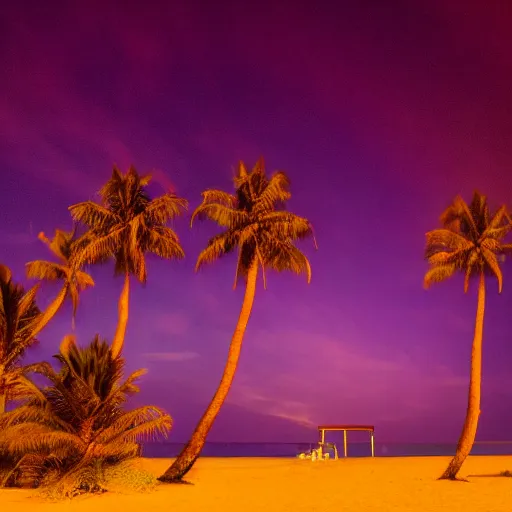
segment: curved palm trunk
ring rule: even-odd
[[[118,357],[121,353],[124,343],[125,336],[129,313],[129,303],[130,281],[130,276],[126,272],[123,287],[118,304],[118,322],[114,338],[111,349],[113,358]]]
[[[258,269],[257,260],[251,266],[248,273],[246,288],[242,306],[237,325],[233,334],[223,375],[217,390],[213,398],[199,422],[189,441],[170,467],[158,480],[164,482],[179,482],[192,467],[202,450],[209,432],[226,398],[235,374],[240,354],[244,335],[251,312],[255,294]]]
[[[485,303],[485,278],[483,273],[481,273],[479,282],[477,310],[473,343],[472,348],[469,393],[467,411],[464,426],[457,447],[456,454],[443,474],[439,479],[448,479],[455,480],[458,472],[471,450],[475,440],[480,412],[481,386],[482,346]]]
[[[68,292],[68,284],[65,284],[59,293],[53,301],[49,305],[42,315],[42,316],[35,328],[33,334],[34,338],[49,322],[55,315],[58,311],[62,305],[65,299]]]

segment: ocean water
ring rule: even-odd
[[[312,443],[225,443],[207,442],[201,456],[212,457],[295,457],[300,453],[317,446]],[[410,456],[447,456],[455,454],[456,444],[410,443],[381,443],[375,442],[375,456],[397,457]],[[143,448],[143,456],[152,458],[177,456],[184,444],[180,443],[163,442],[161,443],[146,443]],[[512,441],[496,442],[476,442],[473,448],[471,455],[512,455]],[[348,444],[348,457],[366,457],[371,455],[370,442],[354,442]],[[339,456],[343,457],[343,442],[336,442]]]

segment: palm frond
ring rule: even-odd
[[[432,251],[436,251],[440,248],[453,251],[463,250],[467,250],[474,247],[474,243],[458,233],[447,229],[436,229],[426,233],[427,255]]]
[[[467,254],[467,250],[457,250],[452,252],[447,252],[443,251],[435,252],[427,257],[429,264],[434,266],[441,265],[450,264],[454,264],[458,268],[462,268],[466,259]]]
[[[461,231],[474,239],[478,238],[478,230],[470,208],[461,196],[456,196],[453,202],[445,211],[441,216],[441,223],[448,229],[463,230]]]
[[[289,189],[290,185],[290,181],[285,173],[279,171],[272,176],[269,181],[263,192],[260,194],[255,202],[255,212],[262,213],[274,210],[277,204],[286,202],[291,196]]]
[[[216,189],[209,189],[202,192],[203,204],[220,204],[226,206],[230,208],[236,208],[237,204],[237,200],[235,196],[224,191]]]
[[[503,226],[505,223],[505,226],[510,225],[509,219],[509,213],[507,207],[504,205],[497,210],[488,223],[484,233],[485,236],[488,236],[489,231],[491,231]]]
[[[9,267],[5,266],[7,265],[0,264],[0,281],[4,283],[9,283],[12,279],[12,273]]]
[[[25,365],[22,369],[23,374],[25,375],[29,373],[36,373],[44,377],[54,383],[58,381],[58,377],[55,371],[51,365],[47,362],[41,362]]]
[[[512,227],[512,225],[508,224],[506,225],[492,229],[487,228],[483,235],[487,239],[491,239],[499,241],[506,237],[507,234],[511,231]]]
[[[78,291],[83,291],[89,287],[94,287],[95,283],[92,277],[87,273],[79,270],[74,273],[74,283]]]
[[[70,249],[76,232],[75,228],[69,232],[58,229],[55,230],[55,234],[52,240],[49,240],[43,232],[39,232],[38,238],[46,244],[50,250],[59,260],[65,264],[68,263],[70,256]]]
[[[45,426],[47,428],[58,427],[65,431],[70,432],[72,428],[55,415],[50,408],[46,407],[45,398],[41,401],[19,406],[19,407],[0,416],[0,426],[4,429],[13,427],[14,425],[32,423]]]
[[[100,456],[105,459],[111,458],[120,463],[120,462],[137,457],[140,452],[140,444],[136,442],[133,442],[127,439],[124,439],[117,442],[101,445]]]
[[[174,231],[170,228],[165,226],[157,226],[148,233],[148,237],[143,246],[143,250],[150,252],[162,258],[169,259],[180,259],[184,258],[185,254],[181,245],[178,237]]]
[[[76,254],[76,265],[79,267],[86,264],[93,264],[108,258],[114,255],[118,246],[121,244],[127,233],[124,224],[115,229],[104,234],[97,234],[89,231],[87,239],[82,240],[87,240]]]
[[[208,219],[216,223],[220,226],[229,229],[235,229],[247,223],[249,219],[247,212],[238,210],[220,203],[202,203],[193,213],[191,219],[191,227],[195,219],[201,220]]]
[[[303,239],[309,237],[313,237],[313,230],[311,224],[307,219],[286,211],[275,211],[264,214],[259,222],[274,233],[278,233],[280,237],[296,240]]]
[[[32,321],[36,319],[35,311],[30,312],[34,307],[37,293],[41,285],[36,284],[23,295],[18,304],[17,319],[18,321],[22,318],[28,315],[29,317],[33,319]]]
[[[65,432],[53,430],[49,427],[38,423],[31,423],[27,422],[14,425],[4,430],[0,439],[0,444],[4,446],[9,452],[15,455],[22,455],[26,453],[37,452],[43,450],[58,450],[62,448],[72,448],[79,452],[83,452],[86,446],[79,436]]]
[[[236,248],[240,237],[240,233],[233,232],[227,231],[229,232],[222,233],[211,238],[207,246],[199,255],[196,264],[195,270],[198,271],[203,265],[211,263],[223,256],[231,252]]]
[[[8,370],[15,366],[24,353],[25,349],[37,342],[35,328],[40,317],[41,313],[35,301],[37,286],[26,292],[21,284],[13,283],[10,271],[7,267],[3,267],[3,278],[10,278],[6,281],[0,280],[0,364],[4,370]]]
[[[502,293],[503,281],[503,277],[501,269],[497,258],[495,253],[486,248],[482,248],[482,255],[485,260],[487,267],[490,271],[496,278],[498,282],[498,293]]]
[[[266,264],[272,268],[280,272],[285,270],[290,271],[298,275],[302,274],[306,274],[308,285],[311,281],[311,267],[308,258],[295,246],[288,240],[283,240],[274,236],[270,233],[266,233],[264,244],[264,251]]]
[[[150,201],[144,210],[144,217],[148,224],[153,223],[159,225],[165,224],[176,217],[181,215],[188,209],[188,201],[173,194],[167,193]]]
[[[472,251],[469,255],[466,262],[464,267],[462,267],[464,272],[464,293],[467,293],[469,289],[469,282],[472,276],[475,275],[479,261],[479,255],[477,251]]]
[[[37,260],[26,263],[26,274],[28,278],[41,280],[52,281],[63,280],[68,279],[69,269],[64,265],[42,260]]]
[[[431,268],[427,271],[424,277],[424,287],[428,289],[431,284],[443,281],[454,275],[457,269],[456,265],[450,264],[445,265],[438,265]]]
[[[104,228],[107,228],[119,222],[118,217],[112,211],[107,208],[92,201],[87,201],[73,205],[68,208],[73,219],[78,222],[96,230],[100,230]]]
[[[16,368],[15,370],[9,370],[3,375],[4,385],[9,400],[21,400],[29,398],[34,399],[42,403],[46,399],[40,390],[31,380],[24,376],[23,369]],[[9,361],[6,361],[6,368],[9,365]]]
[[[172,426],[172,418],[161,409],[153,406],[144,406],[127,412],[121,416],[99,434],[96,438],[96,443],[107,444],[127,440],[135,440],[142,436],[165,436]]]

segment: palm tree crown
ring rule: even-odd
[[[425,254],[430,267],[424,278],[424,284],[427,288],[433,283],[442,281],[450,277],[460,270],[464,275],[464,291],[468,290],[470,278],[482,273],[493,276],[497,279],[499,293],[502,289],[502,272],[500,266],[500,256],[511,251],[512,245],[501,243],[512,228],[507,209],[503,206],[491,215],[486,196],[475,191],[472,201],[468,205],[459,195],[441,216],[442,228],[431,231],[426,234],[426,249]]]
[[[147,277],[145,253],[149,252],[166,259],[183,258],[184,253],[176,233],[166,223],[182,213],[187,208],[187,201],[169,193],[151,200],[146,189],[152,177],[140,176],[132,166],[125,175],[114,166],[111,178],[100,191],[101,204],[91,201],[75,204],[69,208],[73,218],[88,227],[88,231],[78,243],[78,263],[96,263],[114,257],[116,266],[116,274],[134,274],[141,282],[145,282]]]
[[[21,284],[13,283],[10,268],[0,264],[0,362],[6,367],[11,363],[21,358],[26,348],[35,342],[32,332],[32,328],[40,313],[35,301],[38,286],[36,285],[26,292]]]
[[[38,287],[37,285],[26,292],[21,284],[13,283],[10,268],[0,264],[0,414],[3,413],[6,401],[22,396],[26,381],[22,374],[22,370],[19,363],[26,349],[37,342],[34,333],[34,329],[41,315],[40,311],[36,304],[35,299]]]
[[[235,180],[235,195],[218,190],[207,190],[202,193],[203,201],[193,214],[191,224],[195,218],[202,219],[207,218],[217,223],[224,231],[210,239],[207,246],[199,255],[196,266],[196,270],[206,263],[210,263],[227,254],[236,251],[238,255],[235,280],[235,287],[239,276],[246,276],[252,263],[257,262],[263,269],[270,268],[278,271],[289,270],[298,274],[305,273],[309,282],[311,278],[311,268],[307,257],[294,245],[295,241],[313,235],[312,227],[308,220],[283,209],[283,205],[291,196],[289,189],[289,180],[284,172],[275,172],[269,179],[266,175],[264,162],[261,157],[252,170],[248,172],[243,162],[239,162],[238,171]]]
[[[59,262],[53,262],[41,260],[33,261],[26,264],[26,270],[28,278],[50,281],[62,281],[67,288],[65,294],[71,298],[73,309],[73,320],[75,317],[77,308],[79,304],[79,293],[89,287],[94,286],[94,281],[90,275],[78,268],[75,264],[75,230],[68,232],[57,229],[52,240],[48,239],[42,231],[37,237],[45,243]]]

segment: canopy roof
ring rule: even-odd
[[[342,425],[322,425],[317,427],[319,431],[325,430],[323,431],[341,431],[345,430],[354,431],[369,431],[374,432],[375,429],[373,425],[350,425],[344,424],[346,425],[340,424]]]

